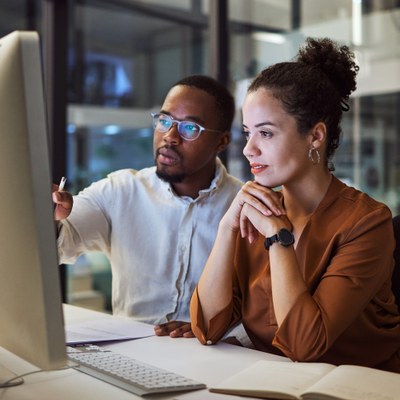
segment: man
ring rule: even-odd
[[[230,132],[235,110],[233,97],[225,87],[210,77],[196,75],[185,78],[175,84],[170,90],[159,113],[153,114],[155,166],[138,171],[129,169],[112,172],[108,177],[92,184],[75,197],[53,185],[53,200],[56,204],[55,218],[58,222],[58,249],[61,263],[72,263],[84,252],[101,251],[109,258],[112,270],[112,304],[114,314],[130,316],[140,321],[157,324],[154,331],[159,335],[181,336],[192,337],[189,320],[189,304],[191,295],[200,276],[214,241],[219,221],[242,185],[240,181],[228,174],[217,155],[227,147],[230,141]]]

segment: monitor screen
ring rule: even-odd
[[[42,369],[55,369],[66,365],[66,354],[55,229],[53,218],[53,205],[51,199],[51,178],[40,47],[39,38],[36,32],[16,31],[0,39],[0,252],[1,256],[0,269],[0,346]],[[5,371],[7,366],[3,364],[0,370]]]

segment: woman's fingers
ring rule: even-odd
[[[242,188],[240,193],[240,200],[241,204],[247,203],[256,209],[263,214],[268,216],[273,214],[277,216],[285,214],[285,210],[283,206],[277,193],[273,190],[265,187],[255,182],[247,182]]]

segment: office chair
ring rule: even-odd
[[[398,216],[393,217],[393,223],[394,233],[396,244],[394,254],[395,264],[393,273],[392,278],[392,290],[395,296],[397,305],[400,311],[400,215],[396,215]]]

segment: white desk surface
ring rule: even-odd
[[[160,337],[151,337],[109,344],[103,346],[112,350],[151,364],[197,380],[204,383],[209,387],[261,359],[288,361],[287,359],[273,355],[232,345],[221,343],[211,346],[203,346],[195,339]],[[143,399],[128,392],[72,369],[60,371],[42,372],[24,377],[25,383],[19,386],[4,389],[0,389],[0,400],[97,400],[122,400]],[[205,389],[196,391],[170,395],[158,395],[145,398],[168,400],[176,399],[183,400],[203,400],[208,399],[225,400],[236,399],[240,397],[211,393]],[[0,348],[0,361],[15,373],[20,374],[32,371],[37,368],[2,348]],[[69,305],[64,305],[64,316],[66,325],[98,317],[99,313]]]

